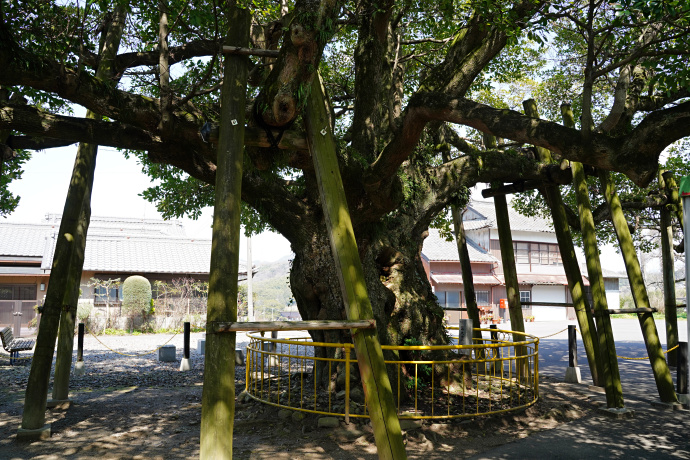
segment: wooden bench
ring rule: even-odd
[[[13,365],[18,358],[20,351],[31,350],[34,346],[36,340],[30,339],[15,339],[10,327],[4,327],[0,332],[3,348],[10,353],[10,365]]]

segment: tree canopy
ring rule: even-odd
[[[676,143],[690,135],[690,71],[685,64],[690,53],[690,4],[679,0],[564,1],[420,0],[249,0],[242,2],[252,13],[249,92],[242,192],[244,220],[250,231],[273,228],[289,239],[296,254],[291,285],[303,318],[343,314],[337,289],[323,284],[332,274],[312,163],[303,137],[301,113],[318,70],[328,91],[344,184],[378,322],[396,324],[387,341],[412,333],[416,319],[429,328],[436,306],[418,258],[425,231],[450,203],[465,203],[468,187],[480,182],[499,183],[535,180],[564,185],[570,182],[569,160],[618,173],[618,181],[631,189],[631,201],[640,202],[640,187],[648,187],[657,177],[660,156],[666,151],[671,169],[683,164],[687,149]],[[128,2],[128,22],[113,73],[119,82],[114,88],[95,77],[99,43],[115,2],[4,1],[0,2],[0,140],[20,156],[5,159],[4,169],[18,171],[27,151],[84,141],[118,148],[141,159],[144,171],[157,182],[143,193],[165,216],[194,215],[212,202],[224,37],[230,27],[218,4],[198,1]],[[571,129],[560,123],[560,103],[571,104],[580,124]],[[526,98],[536,98],[542,114],[539,119],[524,115],[519,107]],[[529,145],[551,150],[555,163],[539,163]],[[102,115],[95,120],[73,116],[75,103]],[[497,148],[484,148],[480,133],[501,138]],[[417,317],[410,313],[409,305],[427,305]],[[3,213],[13,206],[3,198]]]

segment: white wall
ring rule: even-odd
[[[532,302],[550,302],[565,303],[566,299],[565,294],[565,287],[558,285],[545,285],[541,286],[532,286]],[[532,313],[536,321],[565,321],[567,317],[566,307],[532,306]]]

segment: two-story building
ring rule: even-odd
[[[526,217],[509,208],[509,216],[521,302],[552,303],[552,305],[523,305],[523,315],[539,321],[549,321],[575,319],[574,309],[561,304],[572,303],[557,241],[551,222],[537,217]],[[463,215],[463,220],[472,270],[476,298],[485,320],[509,320],[507,308],[501,308],[501,299],[507,298],[493,201],[471,201]],[[438,230],[430,229],[429,235],[425,241],[422,252],[422,260],[435,293],[441,305],[449,310],[447,315],[450,321],[456,321],[460,314],[452,309],[465,308],[464,289],[456,240],[448,241],[440,237]],[[613,308],[618,307],[618,274],[604,272],[609,305]],[[583,280],[588,290],[589,282],[585,276]]]

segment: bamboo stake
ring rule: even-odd
[[[216,175],[213,234],[207,315],[207,331],[213,331],[217,322],[237,322],[237,280],[239,268],[241,189],[244,149],[244,135],[248,58],[243,56],[227,56],[225,60],[223,84],[221,95],[221,124]],[[235,356],[236,334],[232,332],[223,334],[207,333],[201,422],[200,459],[232,459],[233,435],[235,408]],[[231,44],[246,45],[249,38],[250,10],[238,7],[233,1],[226,9],[229,23],[228,38]]]
[[[616,192],[615,187],[608,171],[599,170],[599,177],[610,211],[612,220],[623,256],[634,300],[638,308],[650,308],[649,301],[641,270],[627,222],[623,212],[620,200]],[[661,401],[667,403],[674,403],[678,402],[669,368],[666,362],[658,335],[652,312],[638,312],[638,318]]]
[[[544,194],[551,212],[554,228],[559,246],[562,261],[580,330],[594,385],[603,386],[601,375],[601,367],[598,348],[596,344],[597,333],[591,309],[585,295],[584,286],[571,235],[559,186],[544,186]],[[526,115],[535,118],[539,118],[536,102],[531,98],[523,103]],[[537,146],[537,151],[542,162],[551,162],[552,160],[549,150]]]
[[[594,302],[594,310],[600,314],[595,315],[599,342],[601,364],[606,392],[608,408],[623,408],[624,404],[620,376],[611,326],[610,317],[602,313],[608,308],[601,268],[593,218],[589,196],[583,165],[578,162],[571,162],[571,168],[573,172],[573,184],[576,192],[588,273]],[[570,105],[564,104],[560,107],[565,126],[575,126]]]
[[[305,122],[308,142],[313,159],[324,215],[341,288],[348,320],[364,320],[373,319],[373,312],[367,293],[365,280],[336,157],[336,146],[332,133],[332,127],[320,78],[314,78],[305,111]],[[358,330],[352,335],[378,452],[380,459],[401,460],[407,458],[393,396],[385,365],[383,354],[375,330]]]
[[[671,211],[668,205],[662,207],[660,213],[660,225],[662,260],[662,271],[664,292],[665,318],[665,322],[667,342],[667,349],[671,350],[677,346],[679,341],[677,315],[675,273],[673,247],[673,229],[671,219]],[[671,198],[672,191],[665,177],[672,177],[660,170],[659,179],[660,189],[665,192]],[[677,349],[667,353],[667,362],[670,366],[675,367],[677,362]],[[677,186],[676,188],[676,196],[678,195]]]

